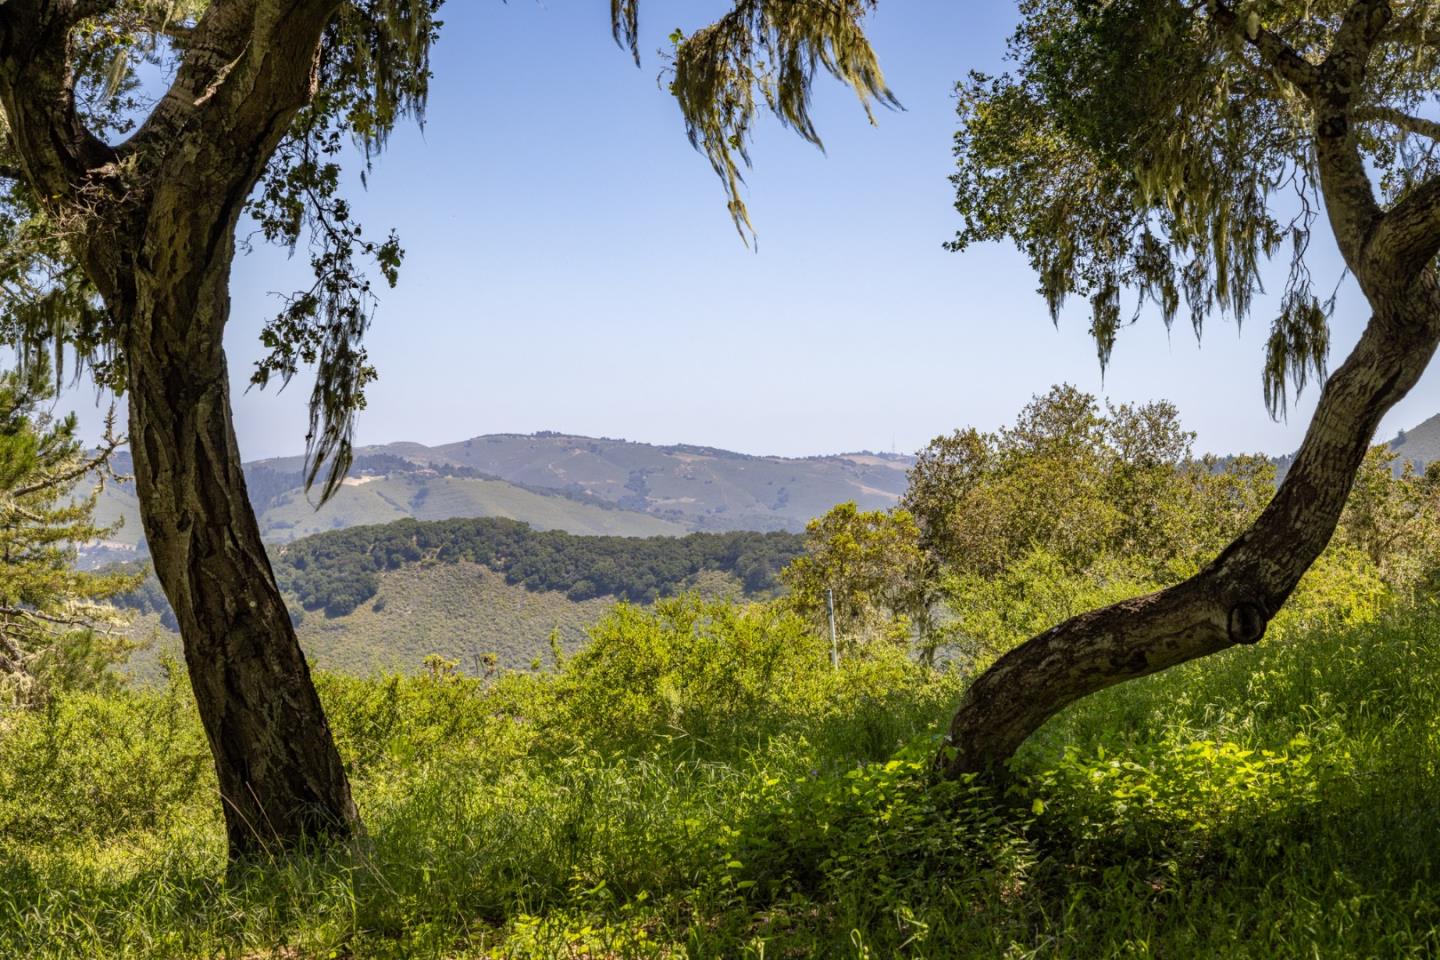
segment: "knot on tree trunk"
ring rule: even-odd
[[[1231,608],[1228,617],[1228,636],[1233,643],[1249,645],[1257,643],[1262,637],[1268,624],[1268,616],[1262,607],[1254,603],[1242,601]]]

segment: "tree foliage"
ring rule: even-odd
[[[1258,511],[1273,488],[1274,472],[1261,458],[1237,458],[1221,467],[1216,460],[1192,455],[1193,433],[1184,430],[1174,405],[1164,401],[1101,407],[1094,397],[1065,384],[1031,400],[1012,425],[990,434],[971,429],[935,439],[919,455],[904,502],[922,521],[926,544],[948,570],[985,577],[1003,573],[1033,549],[1042,548],[1072,569],[1083,569],[1103,557],[1132,558],[1143,564],[1148,577],[1167,580],[1189,573]]]
[[[923,622],[925,558],[920,546],[919,529],[913,517],[905,510],[861,511],[852,501],[838,505],[806,526],[805,552],[794,559],[781,575],[788,590],[785,604],[805,618],[819,632],[825,631],[832,603],[838,641],[849,651],[862,650],[877,643],[907,642],[913,620]]]
[[[943,607],[935,639],[968,661],[993,656],[1022,638],[1093,607],[1145,593],[1188,577],[1257,515],[1274,491],[1274,466],[1261,455],[1221,459],[1193,454],[1194,433],[1185,430],[1173,403],[1101,405],[1094,397],[1064,383],[1031,400],[1011,425],[990,433],[968,428],[934,439],[917,456],[903,504],[917,519],[929,590],[922,595]]]
[[[1054,316],[1072,294],[1088,300],[1101,364],[1108,363],[1119,330],[1150,303],[1169,326],[1183,311],[1197,336],[1213,310],[1245,320],[1261,287],[1267,259],[1282,257],[1287,269],[1265,354],[1264,399],[1274,415],[1285,412],[1287,392],[1324,377],[1335,288],[1314,281],[1306,262],[1325,205],[1313,132],[1320,121],[1312,91],[1323,81],[1317,61],[1333,48],[1355,43],[1360,15],[1342,0],[1184,3],[1177,0],[1026,0],[1009,52],[1016,71],[995,77],[973,72],[958,88],[961,128],[956,138],[956,206],[966,222],[950,246],[957,251],[984,240],[1011,239],[1029,258]],[[1425,117],[1440,70],[1434,28],[1440,9],[1427,0],[1377,6],[1396,9],[1377,39],[1380,49],[1351,98],[1357,155],[1378,176],[1386,200],[1397,204],[1436,172],[1436,124]]]
[[[743,168],[749,167],[753,121],[760,105],[808,142],[820,148],[822,140],[811,116],[812,81],[820,69],[851,87],[873,124],[872,104],[899,108],[899,101],[887,86],[876,55],[863,31],[864,18],[876,7],[876,0],[736,0],[732,9],[710,25],[687,35],[678,29],[670,36],[675,48],[670,64],[671,90],[680,106],[691,143],[706,156],[725,186],[730,213],[743,238],[753,228],[741,194]],[[637,54],[636,0],[612,0],[617,40],[624,39]]]

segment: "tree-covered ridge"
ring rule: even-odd
[[[272,561],[281,589],[304,609],[341,617],[376,596],[381,572],[423,562],[451,564],[469,560],[503,575],[508,583],[534,591],[559,591],[575,602],[607,596],[643,604],[684,591],[699,574],[716,572],[733,576],[746,597],[762,597],[776,592],[779,571],[803,551],[803,537],[785,532],[698,533],[680,537],[577,536],[559,531],[538,531],[521,522],[497,517],[432,521],[403,520],[383,525],[354,527],[316,535],[272,549]],[[117,601],[127,608],[160,614],[167,626],[175,622],[158,584],[152,577]]]
[[[794,534],[741,532],[665,537],[576,536],[557,531],[535,531],[522,522],[493,518],[425,522],[406,520],[378,527],[359,527],[312,536],[279,549],[274,559],[276,574],[283,590],[297,598],[306,610],[324,610],[332,616],[347,613],[376,594],[379,572],[423,561],[451,563],[469,559],[504,575],[507,581],[535,591],[560,591],[577,601],[606,595],[643,604],[680,592],[688,580],[703,572],[718,571],[734,575],[747,595],[763,595],[775,590],[777,572],[802,551],[802,539]]]

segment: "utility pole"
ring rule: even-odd
[[[831,644],[831,657],[832,669],[838,670],[838,646],[836,632],[833,596],[833,589],[827,588],[826,594],[827,604],[827,611]]]

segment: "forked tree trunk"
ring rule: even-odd
[[[229,307],[227,285],[234,225],[230,225],[204,269],[140,282],[127,345],[131,438],[143,522],[155,570],[179,622],[187,668],[215,763],[232,861],[291,848],[304,841],[350,837],[360,827],[345,773],[266,553],[247,494],[230,411],[227,367],[220,337]]]
[[[1381,417],[1419,380],[1440,341],[1440,293],[1433,271],[1426,270],[1418,281],[1377,297],[1371,283],[1366,285],[1375,314],[1347,361],[1329,378],[1294,464],[1261,516],[1200,573],[1177,586],[1074,617],[1029,640],[1000,658],[966,690],[935,764],[947,776],[995,773],[1046,720],[1074,701],[1104,688],[1241,644],[1258,643],[1268,623],[1330,540]]]
[[[115,5],[67,0],[0,0],[0,105],[26,178],[49,215],[76,228],[66,239],[107,306],[117,361],[125,366],[130,406],[130,432],[142,518],[157,574],[179,621],[189,673],[217,770],[232,860],[297,846],[310,839],[348,837],[360,829],[342,764],[270,566],[247,495],[228,400],[228,377],[222,341],[229,310],[228,281],[240,212],[300,109],[313,100],[319,80],[319,48],[341,0],[211,2],[191,31],[170,87],[124,144],[109,146],[88,129],[76,107],[73,32],[83,19]]]

